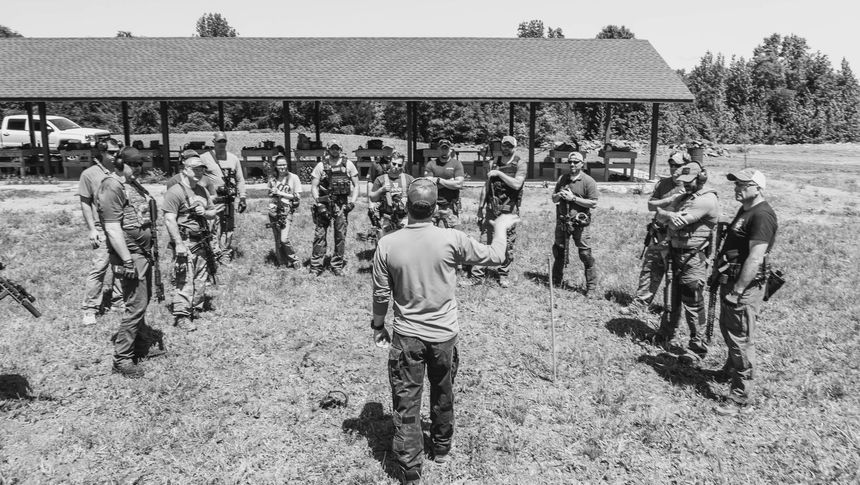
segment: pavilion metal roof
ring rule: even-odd
[[[690,102],[695,98],[647,40],[476,38],[0,38],[0,101],[110,100],[240,100],[263,99],[308,100],[386,100]]]

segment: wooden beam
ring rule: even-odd
[[[49,138],[47,128],[47,111],[45,102],[39,102],[38,107],[40,122],[42,149],[44,159],[45,175],[53,175],[52,170],[50,156]]]
[[[130,136],[131,134],[129,118],[129,109],[127,101],[121,101],[121,111],[123,130],[124,146],[129,147],[131,144]]]
[[[31,102],[25,102],[25,108],[28,120],[28,127],[30,144],[30,148],[35,148],[36,146],[35,129],[34,124],[33,107]]]
[[[514,114],[515,104],[516,103],[513,102],[509,103],[509,123],[508,135],[514,136]]]
[[[651,125],[650,152],[649,165],[649,180],[653,180],[655,176],[657,151],[659,118],[659,103],[652,104]]]
[[[413,151],[412,147],[413,141],[413,134],[412,127],[413,123],[412,114],[413,116],[412,107],[412,102],[406,102],[406,127],[407,147],[406,149],[407,163],[409,167],[409,172],[412,173],[413,165]]]
[[[532,101],[529,105],[529,145],[528,150],[529,156],[527,176],[528,179],[532,179],[534,175],[535,161],[535,147],[536,125],[536,111],[538,103]]]
[[[604,146],[609,143],[610,139],[611,129],[611,125],[612,105],[608,103],[604,103]]]
[[[169,173],[170,169],[169,135],[168,112],[168,105],[167,101],[161,101],[160,104],[161,129],[162,141],[162,167],[165,173]]]
[[[412,121],[411,125],[412,137],[412,150],[414,153],[413,157],[419,163],[417,176],[423,175],[423,159],[419,161],[417,155],[418,131],[418,115],[417,102],[413,101],[412,104]]]
[[[285,100],[282,104],[282,121],[284,128],[284,143],[285,155],[288,164],[289,170],[298,173],[298,167],[292,167],[291,152],[291,128],[290,130],[291,121],[290,102]]]
[[[223,131],[225,130],[224,115],[224,102],[219,100],[217,104],[218,108],[218,121],[219,131]]]
[[[314,101],[314,115],[315,131],[316,141],[320,143],[320,101]]]

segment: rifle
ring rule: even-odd
[[[150,214],[152,242],[151,256],[153,269],[152,277],[155,290],[155,295],[158,302],[162,302],[165,298],[161,272],[160,267],[157,219],[158,209],[156,201],[151,195],[140,183],[136,178],[128,178],[129,184],[142,195],[148,199],[148,205]]]
[[[653,221],[646,224],[646,233],[645,238],[643,244],[643,248],[639,255],[638,259],[642,259],[650,246],[659,242],[658,233],[657,223]]]
[[[487,202],[489,199],[490,209],[493,211],[494,215],[498,215],[497,210],[493,184],[490,177],[488,177],[484,188],[484,196],[479,209],[480,212],[484,212],[484,217],[478,219],[478,224],[481,236],[487,232],[484,222],[486,220],[487,216],[485,212],[487,208]],[[494,169],[491,161],[490,170]]]
[[[714,328],[714,322],[716,318],[716,304],[719,298],[718,291],[720,284],[722,283],[724,267],[719,268],[718,265],[723,255],[723,243],[727,234],[729,224],[724,222],[718,222],[712,234],[711,248],[714,255],[712,261],[712,272],[708,280],[708,302],[705,333],[706,343],[710,344],[712,340]]]
[[[189,252],[194,253],[202,249],[206,263],[208,275],[208,280],[213,284],[217,284],[216,275],[218,266],[216,256],[212,246],[215,238],[205,217],[191,212],[188,216],[197,223],[201,230],[202,238],[193,246],[189,248]]]
[[[0,300],[1,300],[8,296],[28,310],[33,316],[37,318],[41,316],[41,312],[31,303],[35,301],[35,297],[28,293],[24,287],[4,277],[0,276]],[[4,269],[1,263],[0,265],[0,269]]]

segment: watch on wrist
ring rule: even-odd
[[[371,318],[370,325],[371,329],[374,330],[380,330],[384,329],[384,320],[382,324],[382,325],[378,327],[374,326],[374,320],[375,319]]]
[[[730,293],[730,295],[739,296],[741,296],[742,293],[737,291],[734,289],[732,289]]]

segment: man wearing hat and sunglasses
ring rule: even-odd
[[[720,214],[719,200],[715,191],[707,186],[708,174],[698,162],[691,162],[676,170],[676,181],[684,186],[685,193],[676,199],[665,208],[657,208],[657,221],[668,228],[670,267],[672,272],[671,295],[672,308],[668,318],[663,318],[655,339],[658,344],[670,349],[680,320],[686,320],[690,333],[687,348],[679,358],[681,362],[696,366],[704,359],[708,351],[704,336],[706,317],[704,290],[711,247],[712,232],[717,224]]]
[[[752,387],[754,356],[753,336],[755,332],[757,313],[764,296],[767,267],[766,258],[774,244],[778,225],[777,217],[772,207],[764,198],[766,183],[765,177],[759,170],[744,169],[727,175],[728,180],[734,182],[734,197],[742,206],[729,226],[718,264],[726,267],[720,289],[721,303],[719,320],[721,332],[728,348],[728,358],[722,369],[714,372],[715,376],[730,381],[730,391],[724,404],[714,409],[719,414],[731,416],[752,412]]]
[[[572,238],[577,249],[579,258],[584,265],[585,281],[585,294],[590,297],[596,297],[597,279],[597,271],[591,248],[588,227],[591,222],[591,210],[597,205],[598,195],[597,185],[593,178],[583,172],[584,158],[580,152],[572,151],[568,158],[570,169],[559,177],[551,199],[556,206],[557,221],[554,233],[552,279],[555,286],[562,286],[564,269],[568,259],[567,248],[568,238]]]
[[[438,197],[437,187],[429,178],[418,178],[407,189],[408,226],[380,239],[373,261],[373,314],[371,325],[374,341],[378,347],[389,348],[388,373],[392,390],[394,422],[394,452],[402,474],[403,483],[414,484],[421,483],[424,438],[421,423],[421,398],[425,372],[430,384],[430,434],[433,445],[432,456],[437,463],[446,463],[451,449],[454,430],[454,383],[459,361],[457,344],[459,330],[456,291],[456,269],[458,264],[499,265],[505,260],[505,234],[519,220],[516,214],[501,214],[490,223],[495,236],[491,245],[483,245],[459,230],[439,228],[431,223]],[[386,330],[384,321],[390,302],[393,307],[393,336]]]
[[[666,227],[656,221],[656,212],[658,208],[666,208],[685,192],[683,185],[676,181],[675,174],[678,169],[691,161],[689,153],[677,151],[670,155],[668,160],[669,170],[669,176],[662,179],[655,184],[653,192],[647,203],[648,210],[655,213],[648,227],[649,235],[649,242],[642,256],[642,263],[636,295],[630,306],[621,310],[622,315],[632,315],[648,310],[666,272],[669,248]]]
[[[430,161],[425,165],[424,176],[434,179],[437,186],[439,196],[436,212],[433,217],[433,223],[437,225],[441,222],[445,228],[454,228],[459,226],[459,215],[461,207],[460,190],[463,186],[465,175],[462,164],[457,158],[452,156],[451,144],[449,140],[443,139],[438,142],[438,146],[441,153],[439,157]]]
[[[353,209],[358,196],[358,172],[354,164],[342,155],[342,147],[338,141],[332,139],[327,143],[326,154],[312,171],[311,193],[315,203],[312,208],[312,215],[315,226],[314,238],[310,268],[310,273],[320,276],[324,270],[324,261],[327,249],[327,232],[330,225],[334,225],[334,252],[330,262],[333,273],[337,276],[342,276],[345,265],[345,254],[348,223],[348,215]]]
[[[406,198],[406,189],[413,180],[412,176],[403,172],[404,158],[401,154],[395,153],[392,157],[387,174],[382,174],[374,181],[371,192],[369,193],[371,201],[378,203],[381,216],[381,222],[377,242],[381,237],[404,227],[407,221]]]
[[[227,151],[227,136],[222,130],[213,134],[214,148],[200,156],[207,169],[206,177],[210,179],[216,190],[219,222],[216,226],[220,249],[227,255],[232,256],[232,244],[235,227],[235,210],[242,214],[246,209],[246,186],[240,159],[235,155]],[[237,196],[239,201],[234,211],[233,203]]]

